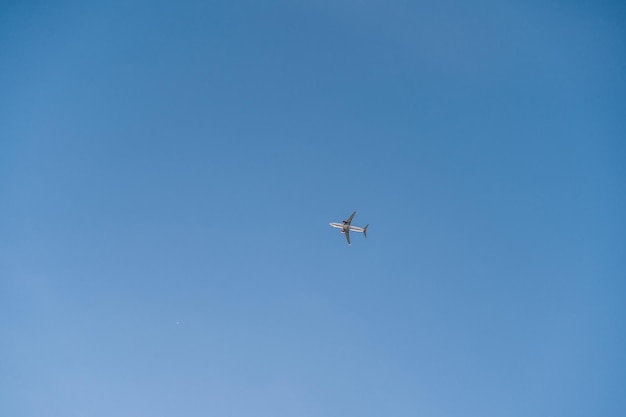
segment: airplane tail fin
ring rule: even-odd
[[[369,224],[365,226],[363,230],[364,236],[365,237],[367,237],[367,229],[369,225]]]

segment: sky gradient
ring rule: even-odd
[[[281,1],[175,2],[133,0],[98,3],[57,1],[7,2],[0,11],[0,415],[16,417],[57,416],[97,417],[114,416],[507,416],[623,416],[626,412],[626,125],[626,8],[618,2],[497,1]],[[370,224],[367,238],[354,233],[351,247],[330,223],[346,218],[356,209],[355,226]]]

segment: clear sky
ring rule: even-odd
[[[505,416],[625,416],[626,408],[626,8],[618,1],[462,1],[250,0],[182,2],[115,0],[103,2],[34,1],[4,2],[0,8],[0,415],[13,417],[240,416],[426,416],[430,417]],[[328,223],[346,218],[354,209],[356,226],[370,225],[367,238],[354,233],[351,246]]]

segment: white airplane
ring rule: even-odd
[[[363,228],[352,226],[351,223],[357,211],[354,211],[351,216],[347,220],[343,220],[343,223],[329,223],[332,227],[341,229],[341,233],[344,233],[348,243],[350,246],[350,231],[362,232],[366,238],[367,227],[370,225],[367,225]]]

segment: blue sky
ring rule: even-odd
[[[79,2],[14,2],[0,6],[0,414],[10,416],[383,416],[617,416],[626,413],[626,316],[625,57],[624,8],[617,2],[304,1],[216,2],[111,1],[102,4]],[[370,224],[367,239],[355,234],[351,247],[328,223],[346,218],[355,209],[355,225]]]

